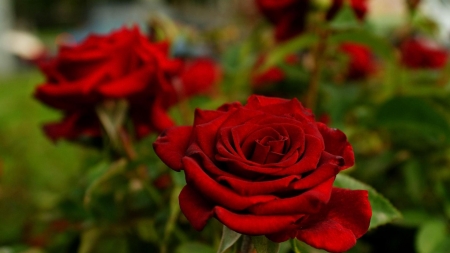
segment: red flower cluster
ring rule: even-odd
[[[426,68],[431,69],[437,69],[441,68],[445,66],[447,62],[448,54],[447,50],[438,47],[430,42],[424,40],[418,39],[408,39],[403,42],[400,47],[401,53],[401,60],[404,65],[409,68],[414,69]]]
[[[367,46],[355,43],[345,43],[340,46],[340,50],[347,54],[349,58],[349,63],[347,71],[347,78],[352,79],[360,79],[365,78],[374,72],[376,68],[373,56],[371,50]]]
[[[285,41],[303,32],[306,26],[307,19],[307,15],[310,10],[311,5],[310,0],[255,0],[258,7],[261,12],[267,19],[270,22],[275,26],[275,37],[277,41]],[[359,20],[363,20],[368,10],[367,0],[350,0],[350,4]],[[344,3],[344,0],[334,0],[326,15],[327,20],[331,20],[338,12],[342,7]]]
[[[239,103],[225,104],[216,110],[197,110],[193,126],[185,126],[170,128],[160,135],[154,144],[155,152],[168,166],[177,171],[184,170],[187,184],[179,195],[180,208],[195,229],[201,230],[212,216],[234,231],[248,235],[263,235],[276,242],[282,242],[294,237],[315,247],[334,252],[343,252],[355,245],[356,239],[362,236],[368,229],[371,216],[371,209],[368,199],[367,191],[333,188],[333,183],[338,173],[354,164],[354,154],[351,146],[342,132],[315,121],[311,112],[303,107],[296,99],[290,100],[257,96],[251,96],[245,106]]]
[[[188,62],[178,59],[169,59],[168,54],[169,47],[168,43],[152,43],[135,28],[130,29],[124,28],[107,35],[91,35],[82,43],[75,45],[67,45],[61,46],[56,57],[39,62],[39,66],[46,77],[46,82],[36,89],[35,97],[49,106],[62,110],[65,116],[61,122],[51,123],[44,126],[45,133],[52,139],[56,140],[62,138],[74,140],[84,137],[99,137],[101,133],[100,123],[95,112],[95,108],[106,101],[123,99],[127,101],[129,106],[129,115],[134,126],[137,138],[141,138],[152,132],[160,132],[164,129],[173,125],[172,121],[165,111],[176,102],[180,96],[188,96],[204,90],[218,79],[217,67],[212,61],[204,59],[192,62]]]

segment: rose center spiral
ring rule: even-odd
[[[287,137],[283,136],[279,136],[277,139],[271,136],[266,136],[261,139],[255,140],[255,145],[252,153],[250,159],[251,161],[262,164],[273,163],[279,162],[282,158],[284,156]]]

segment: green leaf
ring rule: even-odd
[[[178,253],[214,253],[214,249],[207,245],[202,244],[197,242],[190,242],[181,245],[177,248],[175,252]]]
[[[394,142],[407,148],[414,148],[422,150],[441,145],[450,140],[450,127],[444,115],[443,115],[431,105],[422,99],[415,97],[394,97],[379,107],[376,118],[378,126],[388,129],[392,134],[392,138]]]
[[[221,240],[217,253],[222,253],[224,252],[237,242],[237,241],[242,235],[230,229],[224,225],[223,228],[222,236]]]
[[[124,159],[122,159],[117,161],[112,164],[106,162],[102,162],[91,172],[89,176],[90,182],[88,186],[83,200],[85,205],[89,205],[91,201],[92,195],[95,189],[113,177],[125,171],[126,169],[127,161]]]
[[[297,37],[286,42],[280,44],[268,53],[264,63],[257,71],[262,72],[273,66],[285,61],[286,56],[290,54],[295,53],[301,50],[309,47],[315,44],[319,39],[318,35],[312,34],[304,34]]]
[[[445,220],[434,220],[428,222],[421,227],[417,235],[416,242],[416,248],[419,253],[437,253],[436,249],[441,246],[444,242],[446,238],[446,224]]]
[[[413,201],[417,201],[415,202],[419,204],[424,192],[426,192],[425,189],[426,181],[426,177],[422,168],[421,164],[415,159],[411,159],[406,162],[404,166],[402,166],[402,172],[406,185],[407,191]]]
[[[252,242],[255,247],[257,253],[278,253],[279,251],[280,246],[279,243],[271,242],[273,241],[269,240],[266,236],[252,236],[251,239]]]
[[[358,21],[356,16],[353,10],[349,4],[345,4],[344,6],[333,19],[329,24],[330,28],[338,30],[344,29],[348,29],[357,28],[361,26],[360,22]]]
[[[355,190],[360,189],[367,190],[369,194],[369,200],[371,205],[372,211],[372,216],[369,229],[372,229],[379,226],[390,222],[395,219],[401,218],[401,214],[389,201],[371,187],[347,175],[343,174],[338,174],[334,183],[335,187],[350,189]]]

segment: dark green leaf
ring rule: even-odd
[[[177,248],[175,252],[178,253],[214,253],[214,249],[207,245],[202,244],[197,242],[190,242],[181,245]]]
[[[357,28],[361,26],[360,22],[358,21],[356,16],[353,10],[349,4],[345,4],[344,6],[333,19],[329,24],[330,28],[338,30],[344,29],[348,29]]]
[[[409,148],[425,149],[430,146],[436,146],[441,145],[450,139],[450,127],[445,117],[439,111],[422,99],[415,97],[395,97],[379,107],[377,114],[377,124],[382,128],[387,128],[392,134],[392,138],[394,142]]]
[[[369,229],[372,229],[378,226],[391,222],[392,220],[400,218],[401,216],[400,212],[385,198],[371,187],[347,175],[341,173],[337,175],[334,186],[337,187],[355,190],[360,189],[367,190],[369,194],[369,200],[371,205],[372,211],[372,217]]]
[[[277,243],[273,242],[266,237],[264,236],[253,236],[252,235],[251,240],[256,249],[257,253],[278,253],[279,251],[280,246],[279,243]]]
[[[242,235],[230,229],[224,225],[223,227],[223,231],[221,240],[217,253],[222,253],[224,252],[234,244],[236,243],[236,242]]]

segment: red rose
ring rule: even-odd
[[[285,79],[285,74],[282,69],[276,66],[274,66],[261,73],[256,73],[252,75],[252,79],[251,83],[254,89],[255,88],[259,88],[268,85],[281,82]],[[291,54],[293,55],[288,55],[285,59],[285,63],[292,65],[296,64],[299,62],[299,58],[295,55]],[[265,59],[264,57],[260,57],[256,62],[255,67],[255,69],[257,69],[263,64]]]
[[[275,27],[275,37],[277,41],[284,41],[289,39],[299,34],[304,31],[306,24],[306,17],[310,7],[310,0],[256,0],[256,4],[261,12]]]
[[[326,125],[314,121],[314,116],[295,99],[291,100],[258,96],[251,96],[244,107],[240,103],[226,104],[214,111],[197,109],[193,126],[183,126],[170,128],[160,135],[154,144],[155,153],[171,168],[177,171],[184,170],[187,184],[179,195],[180,208],[195,229],[201,230],[212,216],[234,231],[248,235],[264,235],[277,243],[295,237],[315,247],[334,252],[346,251],[356,243],[356,239],[362,236],[368,230],[371,214],[371,210],[366,191],[356,191],[334,188],[332,187],[336,174],[354,164],[354,153],[344,133],[336,129],[330,129]]]
[[[433,69],[437,69],[441,68],[445,66],[447,62],[448,52],[444,49],[440,48],[431,42],[420,39],[408,39],[403,42],[400,47],[401,55],[401,60],[404,65],[409,68],[416,69],[424,68]]]
[[[206,58],[200,58],[198,59],[185,61],[182,69],[178,75],[173,82],[179,96],[184,98],[189,97],[196,95],[208,93],[212,89],[214,84],[221,78],[221,71],[217,64],[210,59]]]
[[[134,126],[137,138],[141,138],[152,132],[160,132],[164,129],[173,125],[172,121],[165,111],[178,100],[173,83],[180,75],[184,86],[189,87],[197,85],[203,87],[211,80],[210,67],[205,67],[203,63],[186,68],[182,60],[168,59],[169,46],[167,42],[159,43],[151,43],[136,27],[132,29],[123,28],[108,35],[92,35],[80,44],[61,46],[57,56],[39,63],[41,69],[46,76],[46,82],[38,87],[35,93],[36,98],[48,105],[64,111],[65,117],[61,122],[47,124],[44,128],[48,136],[55,140],[62,138],[73,140],[85,137],[99,137],[101,133],[100,123],[95,112],[95,108],[106,101],[112,101],[122,99],[128,101],[129,115]],[[205,78],[193,78],[191,69],[198,69],[198,65],[206,70]],[[196,70],[194,76],[202,77],[202,70]]]
[[[371,50],[367,46],[355,43],[345,43],[340,46],[340,50],[347,54],[349,58],[349,62],[347,72],[347,78],[352,79],[360,79],[365,78],[374,72],[376,67],[373,56]]]
[[[364,20],[365,17],[368,11],[368,1],[366,0],[349,0],[352,8],[356,16],[359,20]],[[338,12],[339,12],[343,5],[345,1],[346,0],[333,0],[333,2],[330,8],[327,13],[326,18],[327,16],[327,20],[329,20],[333,19]]]

